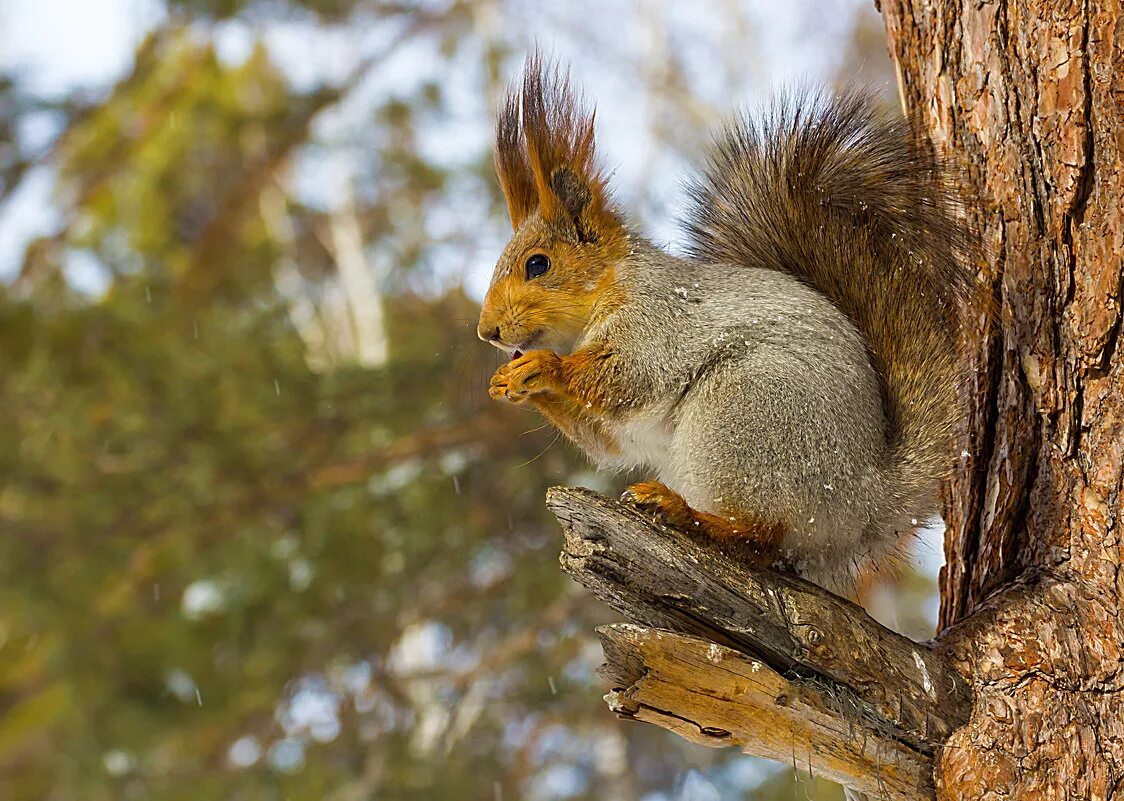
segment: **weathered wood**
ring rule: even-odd
[[[712,747],[738,747],[745,753],[789,763],[884,801],[920,801],[933,798],[932,758],[869,726],[863,718],[839,707],[838,699],[811,683],[788,680],[764,663],[732,649],[699,638],[628,624],[620,624],[598,628],[607,662],[600,671],[613,688],[606,697],[609,707],[621,717],[661,726],[693,742]]]
[[[690,535],[653,522],[637,510],[587,490],[554,487],[546,500],[566,533],[561,565],[592,593],[637,623],[700,636],[757,658],[787,677],[816,677],[844,694],[851,693],[868,715],[881,720],[891,735],[928,754],[970,714],[967,685],[943,657],[883,627],[857,606],[799,578],[768,570],[751,570],[696,542]]]

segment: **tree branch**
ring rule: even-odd
[[[600,672],[615,688],[605,697],[611,709],[623,718],[651,723],[666,728],[693,742],[711,747],[740,747],[745,753],[790,763],[875,798],[911,801],[933,798],[932,758],[890,737],[879,735],[839,709],[831,693],[811,683],[789,680],[767,666],[732,649],[689,636],[626,624],[598,628],[607,661]]]
[[[847,727],[859,726],[864,736],[888,744],[895,741],[917,757],[927,759],[955,728],[967,720],[970,710],[970,689],[944,657],[883,627],[857,606],[795,576],[738,565],[692,535],[653,522],[637,510],[581,488],[553,488],[546,501],[565,531],[565,544],[560,563],[585,588],[636,623],[697,636],[711,644],[727,646],[768,667],[778,680],[816,689],[822,710],[830,710]],[[668,652],[657,660],[658,645],[632,645],[631,667],[657,661],[666,676],[681,676],[683,699],[702,700],[693,688],[699,676],[667,668],[674,660],[693,660],[686,638],[663,635]],[[621,637],[612,637],[609,674],[618,676],[623,690],[634,671],[612,672],[614,655],[625,660]],[[720,719],[744,720],[743,701],[711,701],[723,709]],[[747,750],[760,749],[765,732],[757,732],[756,739],[736,742]],[[697,721],[690,706],[675,711],[685,721]],[[661,720],[654,711],[639,719]],[[797,733],[811,736],[807,726]]]

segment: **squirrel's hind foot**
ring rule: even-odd
[[[689,506],[684,498],[662,483],[654,481],[631,484],[620,497],[621,501],[657,517],[663,522],[673,527],[686,530],[701,528],[701,521],[695,519],[695,511]]]
[[[694,509],[682,496],[657,480],[631,484],[621,496],[621,501],[652,515],[667,525],[686,532],[698,534],[717,543],[731,556],[757,566],[769,566],[778,556],[785,532],[783,526],[754,520],[742,515],[722,516]]]

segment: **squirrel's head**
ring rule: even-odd
[[[498,262],[483,305],[478,330],[481,339],[513,353],[539,348],[569,353],[588,326],[622,302],[615,267],[629,254],[629,238],[618,213],[613,209],[605,178],[596,164],[592,113],[582,109],[565,76],[533,54],[528,60],[521,90],[508,92],[499,114],[495,152],[496,168],[514,232]]]

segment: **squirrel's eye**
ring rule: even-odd
[[[531,279],[541,276],[549,269],[550,263],[549,258],[543,254],[534,254],[527,259],[525,266],[526,278]]]

